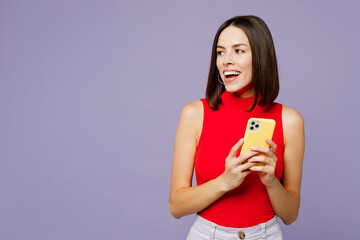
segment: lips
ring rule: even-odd
[[[242,72],[235,70],[231,70],[227,69],[223,71],[223,73],[225,77],[225,81],[227,82],[231,82],[237,79],[237,78],[240,74]]]

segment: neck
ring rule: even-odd
[[[243,98],[247,98],[251,97],[255,95],[255,91],[253,87],[252,88],[252,84],[248,84],[248,85],[241,89],[235,92],[232,92],[233,95],[239,97]]]

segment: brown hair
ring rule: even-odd
[[[273,40],[269,29],[264,21],[259,17],[249,15],[251,16],[238,16],[230,19],[223,23],[218,30],[215,36],[212,49],[212,53],[206,93],[206,97],[210,106],[213,110],[217,110],[221,101],[220,95],[225,91],[225,86],[218,82],[219,73],[216,64],[218,39],[222,31],[229,26],[234,26],[243,30],[247,36],[250,44],[252,55],[252,60],[253,78],[252,82],[255,92],[254,101],[247,111],[248,112],[252,111],[258,102],[259,106],[264,106],[274,101],[278,95],[279,89],[279,81],[277,63]],[[259,101],[259,95],[261,96]]]

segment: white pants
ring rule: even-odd
[[[281,240],[283,239],[281,230],[278,222],[276,216],[268,222],[257,225],[252,227],[246,228],[233,228],[221,226],[214,223],[205,219],[198,215],[197,215],[196,219],[187,237],[187,240],[237,240],[241,239],[250,240]]]

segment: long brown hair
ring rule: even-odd
[[[218,30],[215,36],[212,49],[212,53],[206,93],[206,97],[210,106],[213,110],[217,110],[221,101],[220,95],[227,89],[220,83],[218,81],[219,72],[216,65],[218,39],[222,31],[229,26],[234,26],[243,30],[247,36],[250,44],[252,56],[252,60],[253,78],[252,82],[255,92],[254,101],[247,111],[248,112],[253,110],[257,103],[261,106],[264,106],[273,102],[277,97],[279,90],[279,81],[276,55],[273,40],[270,31],[265,22],[260,17],[250,15],[248,16],[238,16],[230,19],[223,23]],[[259,101],[259,95],[261,96]]]

